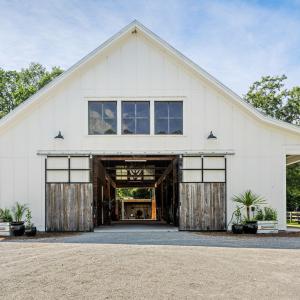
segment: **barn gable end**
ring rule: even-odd
[[[230,200],[233,195],[250,188],[265,197],[279,212],[281,229],[285,227],[285,160],[287,154],[300,154],[300,129],[292,125],[268,118],[257,111],[210,75],[135,20],[105,43],[68,70],[0,121],[0,207],[10,207],[15,201],[27,202],[32,209],[35,221],[39,228],[43,228],[45,220],[45,158],[50,155],[147,155],[199,155],[218,155],[226,158],[226,190],[222,185],[221,190],[226,192],[226,206],[226,217],[230,218],[233,208]],[[88,105],[90,101],[115,101],[117,105],[117,135],[89,135]],[[183,135],[155,135],[155,101],[180,101],[183,106]],[[139,135],[122,135],[122,105],[123,101],[148,101],[150,108],[150,133]],[[206,139],[211,131],[218,137],[214,140]],[[63,140],[54,139],[60,130],[63,136]]]

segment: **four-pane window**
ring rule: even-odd
[[[117,102],[113,101],[90,101],[89,104],[89,134],[92,135],[117,134]]]
[[[155,134],[183,134],[183,113],[182,102],[176,101],[163,102],[161,101],[155,101]]]
[[[154,116],[155,134],[160,135],[164,134],[168,135],[172,134],[179,135],[183,134],[183,101],[155,101],[154,106]],[[94,135],[117,134],[117,101],[91,101],[88,103],[89,125],[89,134]],[[132,134],[150,134],[150,101],[122,101],[121,124],[121,131],[123,135]]]
[[[145,101],[131,102],[133,101],[122,102],[122,134],[150,134],[150,103]]]

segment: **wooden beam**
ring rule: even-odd
[[[135,161],[133,160],[150,161],[167,161],[175,159],[178,156],[145,156],[147,155],[141,156],[136,156],[132,155],[134,156],[96,156],[94,157],[98,160],[107,161],[122,161],[129,160]]]
[[[129,182],[125,181],[127,182],[117,182],[116,184],[116,188],[147,188],[155,187],[154,182],[149,183],[141,182]]]
[[[172,161],[167,168],[163,173],[156,183],[156,186],[158,186],[168,175],[173,169],[173,161]]]
[[[157,219],[156,210],[156,204],[155,189],[153,189],[152,192],[151,211],[151,218],[152,220],[156,220]]]
[[[114,180],[106,173],[105,177],[106,177],[107,180],[113,188],[116,188],[116,184]]]
[[[291,155],[287,156],[286,160],[286,164],[287,166],[290,165],[300,162],[300,155]]]
[[[115,182],[111,177],[107,171],[106,173],[106,169],[101,162],[101,161],[98,160],[97,162],[99,165],[104,171],[104,176],[114,188],[116,188],[116,184]]]
[[[173,224],[177,226],[176,213],[176,204],[175,206],[176,198],[176,192],[175,185],[177,180],[176,179],[177,174],[176,170],[177,162],[175,159],[172,163],[172,198],[173,216]]]

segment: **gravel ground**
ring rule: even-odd
[[[179,299],[299,299],[300,291],[299,271],[300,267],[300,256],[299,250],[269,249],[250,249],[244,248],[154,245],[104,244],[86,244],[56,243],[23,242],[0,242],[0,263],[1,267],[0,294],[0,299]]]

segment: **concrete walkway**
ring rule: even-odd
[[[78,234],[67,236],[44,238],[34,240],[30,239],[24,239],[23,242],[42,243],[56,243],[95,244],[146,245],[193,246],[218,247],[237,248],[253,248],[286,249],[300,249],[300,239],[299,235],[286,237],[280,236],[248,235],[234,235],[223,233],[210,233],[190,232],[178,231],[176,227],[165,225],[128,225],[125,224],[121,226],[119,225],[97,228],[95,232]],[[18,242],[19,240],[11,240],[11,242]]]
[[[145,224],[141,223],[137,224],[122,223],[113,223],[112,225],[108,226],[101,226],[94,229],[95,234],[96,233],[111,233],[116,232],[123,233],[144,232],[177,232],[178,228],[174,226],[161,223],[151,223]]]
[[[287,229],[287,231],[292,232],[300,232],[300,227],[298,227],[288,226]]]

